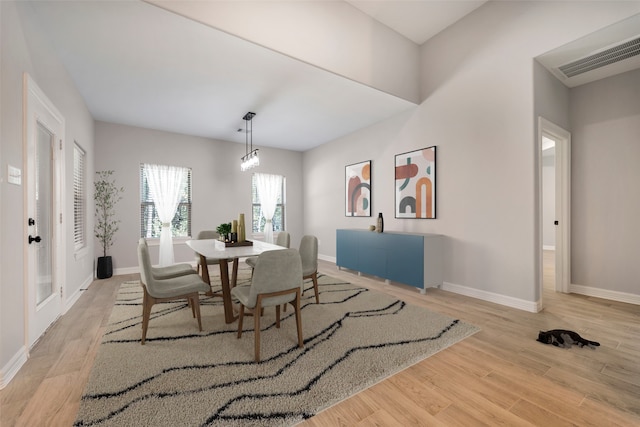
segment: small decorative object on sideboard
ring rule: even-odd
[[[378,215],[376,230],[377,232],[382,233],[384,229],[384,222],[382,213],[381,211]]]

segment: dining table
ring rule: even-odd
[[[199,240],[190,240],[186,241],[186,245],[195,251],[200,257],[202,269],[202,279],[211,286],[210,276],[209,274],[207,260],[216,260],[219,262],[223,304],[226,323],[231,323],[235,321],[238,316],[234,314],[231,293],[231,288],[236,286],[239,259],[248,257],[257,256],[266,251],[287,249],[284,247],[261,241],[251,241],[251,243],[242,243],[230,246],[219,240],[213,239],[203,239]],[[230,260],[232,263],[232,276],[230,281],[228,268]],[[211,289],[206,295],[215,295]]]

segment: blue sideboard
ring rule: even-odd
[[[422,293],[428,287],[442,286],[442,246],[443,236],[435,234],[424,234],[389,232],[378,233],[366,230],[350,229],[338,229],[336,237],[336,263],[338,267],[342,267],[362,273],[376,276],[391,281],[402,283],[420,288]]]

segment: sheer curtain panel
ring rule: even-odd
[[[262,214],[265,217],[266,221],[264,228],[265,242],[274,243],[273,236],[273,230],[272,219],[274,215],[278,199],[282,186],[282,176],[278,175],[256,173],[256,187],[261,206]]]
[[[162,223],[160,238],[159,257],[159,266],[166,266],[174,264],[174,255],[172,239],[171,222],[176,213],[177,208],[180,201],[183,190],[184,176],[186,169],[179,167],[160,165],[145,165],[145,172],[149,187],[159,218]]]

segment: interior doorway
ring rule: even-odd
[[[540,222],[540,300],[544,289],[550,289],[560,292],[569,292],[570,278],[570,218],[571,136],[569,132],[540,116],[538,126],[538,144],[540,188],[540,210],[539,214]]]

